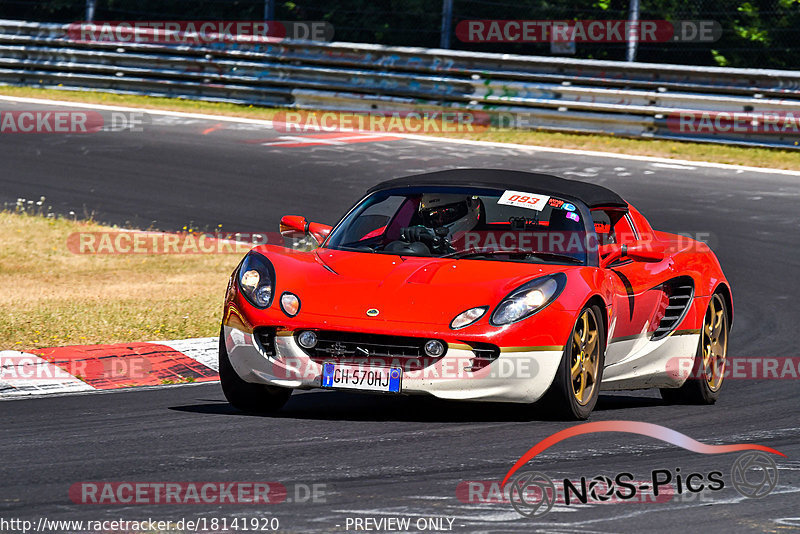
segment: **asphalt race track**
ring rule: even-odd
[[[278,517],[282,532],[344,531],[346,517],[454,517],[453,532],[641,532],[645,531],[750,532],[800,531],[800,380],[727,380],[720,401],[713,407],[666,406],[654,391],[602,395],[591,420],[633,420],[665,425],[707,444],[756,443],[779,449],[779,484],[762,499],[746,499],[726,484],[722,491],[675,497],[667,502],[557,506],[537,521],[521,518],[508,503],[464,503],[455,496],[460,481],[500,480],[519,457],[540,440],[571,425],[519,406],[458,404],[423,398],[397,398],[323,392],[296,393],[277,417],[242,416],[227,405],[218,384],[199,385],[0,402],[0,515],[5,517],[94,520],[199,517]],[[59,213],[93,213],[99,221],[174,230],[188,224],[246,231],[276,231],[281,214],[302,214],[315,221],[332,224],[373,182],[412,173],[459,167],[493,167],[545,172],[610,186],[639,208],[658,230],[707,233],[733,287],[736,314],[728,356],[797,357],[800,310],[800,176],[496,147],[402,139],[373,142],[293,142],[260,125],[149,115],[142,132],[107,132],[79,135],[1,135],[0,203],[45,196]],[[264,508],[249,506],[92,506],[71,503],[67,490],[78,481],[279,481],[286,485],[325,484],[324,502],[287,502]],[[627,471],[645,480],[655,468],[703,473],[720,470],[728,482],[735,454],[701,455],[643,436],[609,433],[571,438],[534,459],[535,468],[554,479],[592,477]],[[40,109],[31,103],[0,102],[0,110]],[[220,300],[227,280],[220,279]]]

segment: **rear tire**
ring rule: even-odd
[[[220,381],[224,395],[231,405],[244,412],[260,414],[272,413],[282,408],[289,398],[293,390],[289,388],[276,387],[246,382],[238,374],[233,367],[229,359],[224,338],[224,333],[220,332],[219,369]]]
[[[565,348],[553,382],[542,400],[542,404],[548,412],[561,419],[574,420],[583,420],[587,419],[597,403],[603,372],[605,349],[605,334],[601,309],[593,304],[581,310]]]
[[[663,400],[670,404],[686,404],[707,405],[714,404],[719,397],[723,381],[727,355],[727,343],[730,328],[725,300],[720,293],[716,293],[712,296],[705,314],[700,338],[695,356],[691,375],[680,388],[661,388],[660,392]]]

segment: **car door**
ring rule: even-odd
[[[647,343],[658,324],[659,311],[663,305],[664,294],[661,288],[661,281],[668,269],[666,262],[649,263],[624,258],[609,265],[608,269],[612,274],[614,294],[612,305],[613,313],[609,324],[608,345],[605,362],[608,365],[622,360],[635,353]],[[594,210],[593,215],[596,230],[602,244],[615,243],[622,245],[635,245],[643,241],[631,217],[626,213],[616,210]]]

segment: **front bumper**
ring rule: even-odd
[[[449,344],[445,356],[423,369],[403,371],[401,394],[429,394],[443,399],[493,401],[525,403],[535,402],[543,396],[552,383],[561,360],[564,347],[552,346],[530,347],[502,347],[499,357],[484,367],[472,371],[469,363],[475,356],[470,347],[460,344]],[[252,334],[225,324],[223,334],[229,359],[235,371],[244,381],[280,387],[304,389],[320,388],[322,381],[322,365],[312,360],[296,342],[290,330],[279,331],[275,337],[273,354],[267,354]]]

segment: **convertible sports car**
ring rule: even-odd
[[[231,276],[226,295],[220,340],[220,378],[229,403],[244,411],[267,412],[281,408],[294,389],[324,388],[357,390],[393,394],[428,394],[445,399],[538,403],[562,418],[587,419],[601,390],[658,388],[667,402],[712,404],[718,399],[725,371],[727,341],[733,313],[731,289],[714,254],[704,243],[685,237],[653,230],[644,217],[617,194],[601,186],[541,174],[504,170],[460,169],[394,179],[375,185],[333,228],[290,215],[281,219],[281,231],[289,246],[261,245],[249,252]]]

